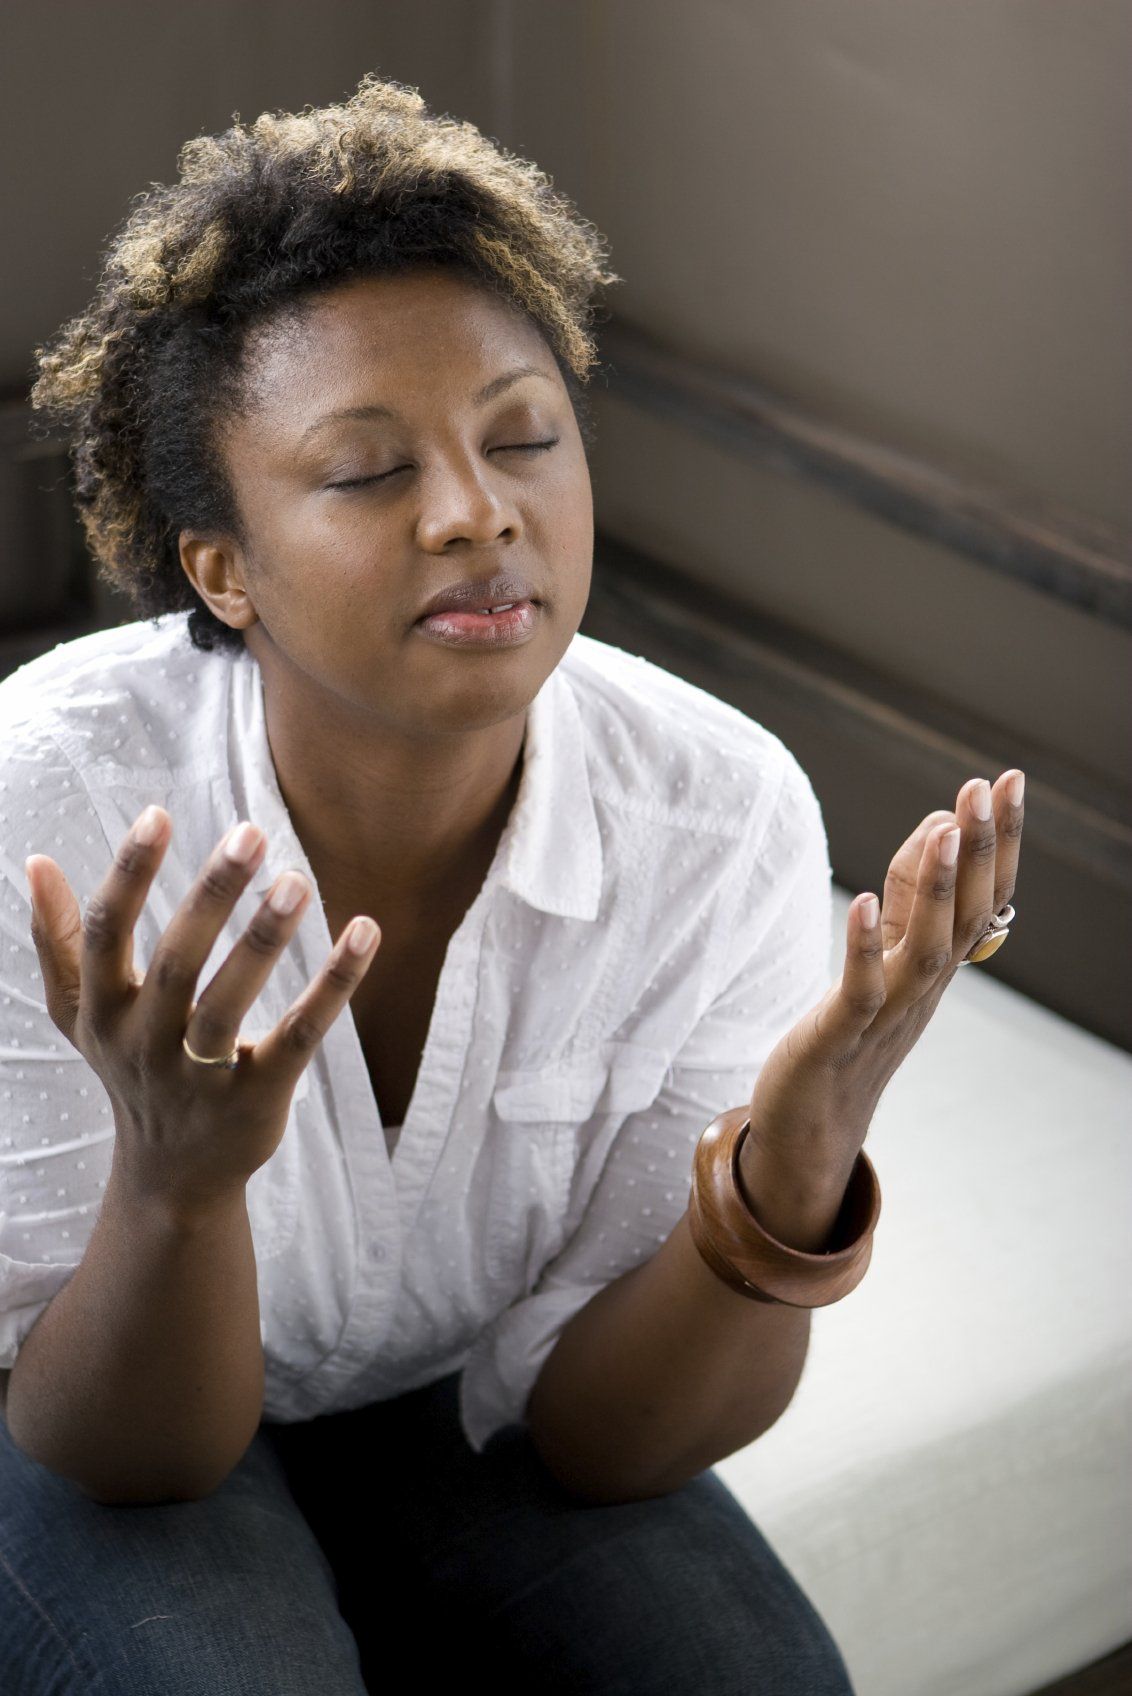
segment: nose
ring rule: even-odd
[[[420,479],[421,507],[418,523],[418,536],[422,548],[438,552],[456,540],[465,540],[478,545],[488,545],[501,539],[517,537],[521,530],[521,519],[514,501],[488,467],[480,468],[469,462],[463,468],[452,466],[437,467]]]

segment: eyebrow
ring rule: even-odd
[[[535,365],[527,364],[512,369],[493,379],[470,397],[474,406],[482,406],[521,379],[528,376],[536,376],[549,383],[551,379],[543,369]],[[400,416],[396,409],[376,404],[336,410],[321,416],[304,431],[299,441],[305,441],[307,437],[328,423],[345,420],[368,420],[381,417],[394,418]]]

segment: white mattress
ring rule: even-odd
[[[1132,1058],[996,981],[993,964],[960,970],[921,1038],[887,1088],[865,1144],[882,1188],[882,1211],[866,1278],[844,1301],[814,1312],[810,1351],[796,1397],[774,1428],[716,1468],[814,1603],[841,1648],[858,1696],[1022,1696],[1132,1640]],[[850,893],[835,888],[835,945],[829,981],[841,974]]]

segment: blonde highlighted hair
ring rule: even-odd
[[[300,300],[351,276],[393,274],[422,267],[449,266],[513,303],[540,329],[558,365],[587,443],[593,436],[585,393],[598,358],[590,327],[597,320],[596,289],[623,280],[607,268],[607,244],[535,164],[502,150],[471,124],[429,114],[418,90],[369,74],[345,103],[274,114],[187,142],[178,157],[178,181],[143,193],[106,251],[99,285],[89,307],[36,352],[32,406],[70,441],[79,511],[100,579],[123,591],[142,618],[187,608],[190,639],[201,650],[244,642],[200,598],[180,565],[178,539],[185,528],[241,533],[239,515],[217,445],[217,423],[241,404],[242,356],[249,330]]]

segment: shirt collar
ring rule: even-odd
[[[537,909],[557,916],[590,920],[597,918],[602,888],[603,854],[587,765],[584,726],[573,688],[559,666],[548,677],[528,708],[520,789],[501,846],[499,881],[511,892]]]
[[[586,758],[585,731],[576,696],[560,665],[548,676],[528,708],[520,786],[489,876],[530,906],[556,916],[594,921],[600,909],[603,869],[603,853]],[[253,656],[245,650],[233,668],[232,703],[237,734],[228,747],[236,817],[252,818],[268,834],[268,851],[251,888],[263,895],[283,868],[305,862],[278,787],[267,734],[261,671]]]

